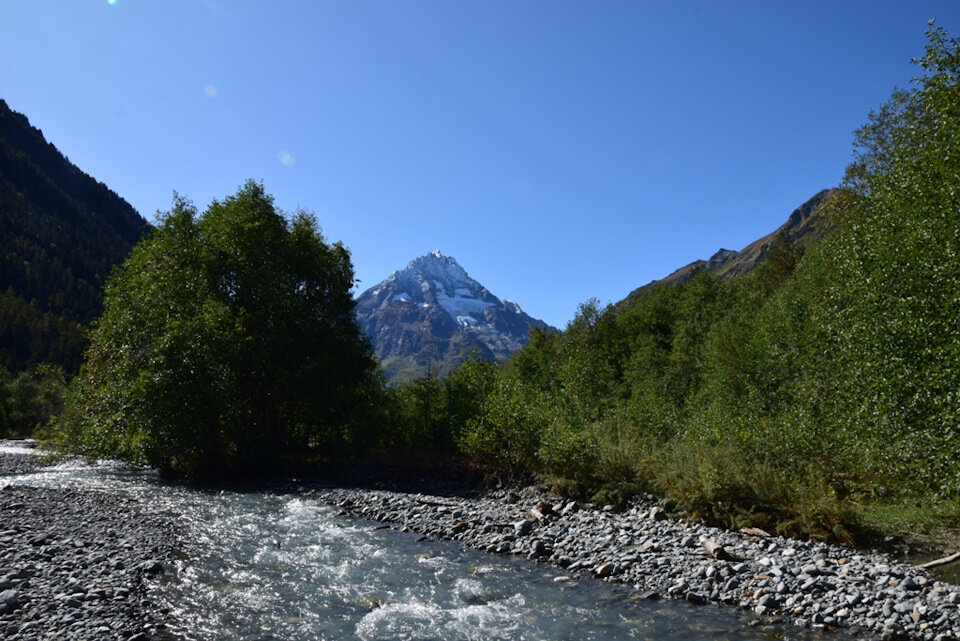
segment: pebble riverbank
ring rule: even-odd
[[[169,638],[163,631],[162,612],[147,597],[147,585],[162,578],[176,540],[172,523],[150,513],[134,500],[97,491],[9,485],[0,490],[0,638],[16,641],[55,639],[140,641]],[[28,454],[0,454],[0,486],[5,475],[34,471],[42,462],[39,457]]]
[[[492,553],[515,555],[564,568],[571,578],[584,575],[631,585],[648,598],[681,599],[694,604],[714,603],[741,608],[763,622],[783,622],[807,628],[842,628],[869,638],[947,641],[960,639],[960,587],[939,581],[925,571],[885,555],[755,533],[732,532],[668,518],[653,502],[635,505],[622,514],[538,495],[535,490],[498,491],[474,499],[372,490],[324,489],[307,492],[316,500],[340,507],[343,514],[389,524],[397,529],[454,541]]]
[[[960,641],[960,587],[939,581],[927,572],[884,555],[754,533],[731,532],[668,518],[652,501],[633,505],[622,513],[541,495],[534,489],[492,492],[469,498],[359,489],[299,489],[302,496],[340,507],[344,516],[381,522],[428,537],[453,540],[490,553],[516,555],[565,569],[564,581],[587,575],[632,586],[645,598],[671,598],[695,604],[718,604],[739,608],[764,623],[781,622],[807,628],[841,628],[867,638]],[[178,536],[172,523],[135,499],[99,491],[3,484],[4,476],[32,471],[42,463],[38,456],[0,452],[0,616],[0,638],[15,640],[59,639],[140,641],[173,638],[164,630],[165,611],[149,599],[149,584],[164,580]]]

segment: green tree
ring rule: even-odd
[[[138,245],[107,283],[104,312],[91,333],[91,343],[61,423],[60,442],[87,455],[112,456],[149,464],[169,475],[200,479],[239,474],[278,472],[298,459],[327,455],[350,441],[375,371],[372,352],[355,323],[350,289],[355,281],[348,251],[341,243],[326,244],[312,216],[301,211],[286,221],[260,183],[249,181],[233,196],[212,203],[201,216],[187,200],[175,195],[172,211],[161,215],[156,230]]]
[[[839,279],[821,322],[836,347],[834,369],[847,383],[841,391],[845,404],[839,420],[845,427],[873,435],[881,452],[877,467],[955,496],[960,490],[960,449],[956,445],[960,404],[956,391],[960,386],[960,261],[960,177],[957,172],[960,143],[960,41],[948,37],[943,29],[930,27],[925,55],[915,61],[925,72],[905,95],[895,96],[885,108],[893,117],[870,122],[884,142],[884,163],[873,163],[864,174],[864,193],[855,216],[830,249],[835,258]],[[871,140],[861,133],[857,139],[868,159],[873,154]]]
[[[60,367],[47,364],[41,364],[30,370],[21,372],[15,376],[0,364],[0,436],[31,436],[53,417],[61,413],[67,386],[64,373]]]
[[[409,461],[436,458],[439,452],[449,453],[453,448],[449,428],[449,418],[445,387],[437,375],[433,374],[414,381],[406,382],[395,388],[389,389],[386,395],[390,399],[392,407],[391,428],[385,436],[385,444],[391,457],[400,458]]]
[[[548,413],[549,408],[543,393],[525,385],[513,371],[500,369],[484,400],[484,409],[481,414],[467,421],[460,444],[461,450],[482,467],[510,477],[522,477],[538,470],[537,452],[542,434],[549,420]]]

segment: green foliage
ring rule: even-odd
[[[31,436],[51,419],[62,412],[65,394],[67,387],[63,370],[56,366],[42,364],[29,371],[23,371],[14,376],[0,364],[0,438],[12,436]]]
[[[485,413],[487,398],[493,387],[496,365],[474,354],[442,381],[438,373],[385,390],[381,398],[382,408],[386,410],[382,423],[387,426],[371,444],[371,449],[395,461],[405,463],[434,463],[438,460],[460,458],[458,448],[470,420]]]
[[[325,244],[311,215],[300,212],[285,221],[259,183],[250,182],[224,201],[214,201],[201,216],[188,201],[176,196],[172,210],[162,215],[155,233],[138,245],[107,285],[104,312],[92,332],[90,348],[69,400],[59,436],[62,445],[88,455],[113,456],[149,463],[167,474],[195,478],[278,471],[297,458],[328,455],[348,445],[358,432],[358,410],[369,397],[374,361],[352,315],[353,273],[348,251],[340,244]]]
[[[405,461],[425,461],[435,458],[440,451],[450,452],[452,448],[450,428],[448,422],[447,396],[444,384],[435,376],[428,376],[412,382],[404,383],[397,387],[387,391],[391,413],[388,421],[391,427],[385,438],[384,450],[392,456]]]
[[[560,486],[601,489],[609,495],[650,487],[701,518],[730,525],[753,524],[787,533],[846,539],[859,530],[859,506],[882,496],[884,501],[950,501],[960,496],[960,173],[960,42],[931,27],[926,54],[916,61],[924,71],[911,90],[899,91],[855,133],[856,159],[847,171],[847,189],[831,194],[822,213],[827,234],[820,244],[795,247],[787,236],[778,237],[755,271],[724,281],[701,270],[688,280],[641,290],[619,305],[602,309],[591,300],[561,334],[532,333],[530,343],[498,371],[490,392],[462,442],[463,451],[483,465],[515,473],[544,473]]]
[[[469,421],[486,414],[488,398],[493,390],[498,368],[496,364],[474,353],[445,379],[446,404],[450,442],[459,446],[463,442]]]
[[[540,443],[540,436],[548,420],[546,398],[541,392],[527,388],[516,374],[507,370],[496,377],[484,401],[484,412],[467,420],[461,440],[462,450],[486,469],[511,477],[521,477],[538,469],[537,453]]]
[[[810,536],[849,542],[860,524],[856,506],[845,497],[839,495],[815,459],[797,468],[786,467],[774,451],[759,452],[750,450],[734,438],[728,441],[707,446],[701,443],[677,442],[662,451],[651,469],[656,476],[660,491],[679,502],[691,516],[732,528],[757,527],[788,536]]]
[[[856,435],[869,453],[861,473],[888,480],[897,479],[907,492],[934,492],[944,497],[960,495],[960,449],[957,445],[960,414],[960,332],[960,256],[960,177],[957,170],[960,145],[960,44],[941,29],[930,28],[926,54],[916,61],[925,73],[910,92],[898,92],[865,129],[858,132],[857,143],[863,150],[867,169],[857,174],[860,198],[850,197],[852,214],[847,224],[823,246],[821,269],[828,272],[827,287],[811,301],[812,321],[829,356],[820,365],[821,382],[810,391],[809,402],[819,387],[828,391],[835,402],[822,407],[823,414],[841,431]]]

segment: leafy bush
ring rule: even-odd
[[[539,470],[537,455],[544,427],[548,422],[546,397],[540,392],[526,388],[515,373],[505,369],[496,378],[486,399],[483,412],[467,421],[460,443],[463,452],[484,468],[509,477],[521,477]]]

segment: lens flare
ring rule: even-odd
[[[212,98],[216,96],[218,92],[216,86],[211,84],[207,84],[204,88],[204,92],[208,97]]]
[[[280,150],[277,155],[278,160],[286,167],[292,167],[295,163],[295,159],[293,155],[289,152],[285,150]]]

